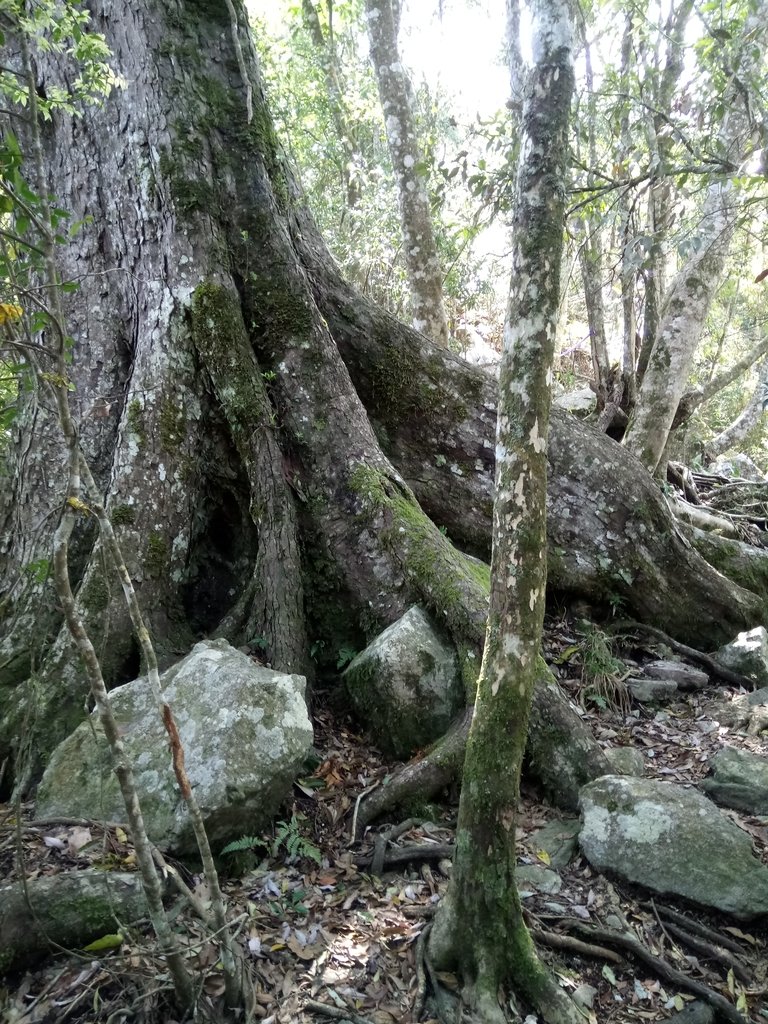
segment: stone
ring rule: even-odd
[[[342,677],[357,715],[386,756],[406,760],[417,750],[439,739],[445,732],[465,701],[455,649],[438,632],[424,611],[415,605],[383,632],[349,664]]]
[[[673,1014],[668,1020],[668,1024],[715,1024],[716,1018],[716,1014],[713,1007],[705,1003],[698,1001],[694,1001],[677,1013]]]
[[[551,821],[532,835],[528,844],[531,851],[535,853],[542,849],[549,856],[551,867],[558,871],[565,868],[576,853],[578,848],[578,834],[580,827],[580,820],[575,818]]]
[[[657,660],[643,665],[643,671],[646,676],[653,679],[674,680],[680,690],[701,690],[709,684],[709,677],[706,672],[691,666],[681,661],[663,660]]]
[[[148,911],[140,876],[135,872],[114,872],[90,868],[84,870],[60,872],[0,886],[0,976],[13,969],[28,969],[32,964],[50,954],[52,943],[64,948],[79,948],[106,935],[121,932],[125,926],[146,918]]]
[[[737,639],[719,649],[713,656],[718,662],[753,681],[757,687],[768,687],[768,632],[762,625],[749,631],[739,633]]]
[[[524,865],[515,867],[515,875],[520,893],[530,893],[531,890],[549,895],[556,895],[562,889],[562,880],[556,872],[536,865]]]
[[[591,414],[596,408],[596,393],[589,388],[583,388],[577,390],[562,394],[558,396],[554,399],[554,404],[576,416],[585,416]]]
[[[752,753],[731,747],[724,747],[714,755],[710,763],[713,771],[713,777],[702,780],[700,787],[713,800],[721,805],[738,809],[754,815],[768,815],[768,759]]]
[[[581,791],[582,828],[578,837],[582,851],[592,866],[599,871],[608,871],[660,894],[673,894],[745,920],[768,913],[768,869],[753,855],[750,837],[720,812],[714,804],[699,792],[670,783],[619,776],[605,776],[585,786]]]
[[[765,476],[754,461],[747,454],[740,453],[732,456],[719,456],[708,468],[708,472],[729,478],[739,479],[754,482],[765,482]]]
[[[619,746],[604,749],[614,774],[643,777],[645,773],[645,759],[641,751],[632,747]]]
[[[678,691],[677,683],[672,680],[655,679],[645,678],[629,678],[626,683],[628,691],[633,699],[641,703],[650,703],[658,701],[671,699]]]
[[[189,655],[161,675],[162,696],[171,706],[184,750],[186,769],[201,810],[214,852],[231,840],[260,831],[271,821],[299,773],[312,744],[313,734],[305,701],[305,678],[265,669],[221,639],[198,643]],[[110,699],[126,750],[132,761],[148,836],[160,849],[182,855],[196,852],[196,846],[185,804],[178,790],[170,758],[168,739],[145,676],[110,691]],[[95,712],[55,749],[39,787],[36,811],[39,817],[75,816],[125,822],[126,814],[99,719]]]

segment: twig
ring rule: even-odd
[[[307,1000],[304,1004],[304,1009],[315,1012],[334,1019],[350,1021],[354,1024],[370,1024],[369,1021],[346,1008],[341,1008],[333,1006],[313,1000]]]
[[[651,953],[639,940],[618,932],[585,925],[580,922],[569,923],[570,926],[594,939],[622,947],[651,967],[661,978],[694,993],[714,1007],[723,1019],[734,1024],[749,1024],[738,1011],[733,1004],[704,984],[694,980],[671,966],[664,960]]]
[[[735,976],[744,984],[750,986],[753,980],[748,972],[729,951],[719,949],[705,939],[693,936],[685,929],[671,922],[666,922],[665,929],[694,951],[718,962],[727,969],[732,969]]]

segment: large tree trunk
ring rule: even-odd
[[[237,3],[242,62],[235,51],[227,5],[181,0],[138,0],[129,7],[97,0],[92,5],[95,27],[106,33],[123,86],[81,120],[59,113],[47,127],[48,186],[75,220],[93,218],[61,251],[62,272],[80,281],[79,291],[67,297],[68,330],[75,340],[71,371],[80,436],[115,524],[156,645],[165,665],[185,653],[195,638],[217,631],[238,643],[260,637],[275,668],[309,670],[308,642],[323,639],[332,655],[345,642],[358,645],[419,601],[445,622],[460,652],[469,690],[476,677],[487,609],[487,578],[437,527],[474,554],[488,552],[494,454],[495,384],[360,297],[342,281],[301,202],[274,135],[241,5]],[[761,600],[732,586],[686,546],[649,476],[616,445],[561,416],[553,417],[550,450],[550,568],[555,585],[604,600],[616,594],[641,615],[690,641],[721,637],[765,618]],[[4,611],[0,675],[0,760],[26,736],[43,756],[82,718],[85,682],[49,584],[41,581],[65,489],[62,449],[43,396],[24,396],[3,512],[0,576]],[[80,610],[101,651],[107,680],[114,685],[136,676],[141,666],[118,586],[108,575],[93,532],[83,527],[73,562]],[[38,54],[40,87],[70,73],[63,58]],[[560,697],[561,729],[576,718]]]
[[[711,649],[751,623],[768,622],[763,584],[752,593],[752,582],[737,575],[729,580],[709,565],[681,534],[664,496],[642,465],[614,441],[555,407],[552,412],[548,453],[548,567],[550,587],[611,607],[617,606],[695,646]],[[484,559],[489,557],[494,464],[497,382],[493,377],[433,345],[354,292],[341,278],[306,215],[299,210],[292,232],[322,310],[383,447],[413,489],[423,509],[463,549]]]

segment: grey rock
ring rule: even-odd
[[[706,792],[708,796],[719,804],[759,815],[768,814],[768,759],[752,753],[731,747],[723,747],[712,759],[710,765],[713,771],[713,776],[702,781],[700,788]]]
[[[669,1019],[669,1024],[714,1024],[716,1018],[716,1014],[714,1008],[707,1004],[699,1001],[694,1001],[677,1013],[672,1015]]]
[[[259,666],[222,639],[198,643],[188,656],[166,671],[161,678],[163,697],[171,705],[185,754],[186,769],[214,848],[266,826],[291,788],[314,739],[304,697],[305,677],[279,673]],[[148,835],[161,849],[183,855],[196,850],[186,805],[179,794],[170,760],[168,740],[146,677],[112,690],[110,698],[126,751],[132,761]],[[98,717],[94,714],[57,747],[52,756],[38,790],[37,814],[42,817],[79,816],[125,822],[125,810]]]
[[[464,695],[455,650],[437,631],[424,611],[418,607],[412,607],[396,622],[382,633],[352,661],[342,675],[357,715],[370,732],[376,743],[387,755],[405,760],[416,750],[441,738],[464,703]]]
[[[523,865],[516,867],[515,874],[518,885],[521,891],[533,890],[550,895],[556,895],[562,889],[562,880],[556,872],[536,865]]]
[[[568,411],[577,416],[584,416],[593,412],[596,408],[596,393],[589,388],[583,388],[577,390],[562,394],[558,396],[554,399],[554,404],[559,407]]]
[[[605,753],[615,774],[643,777],[645,773],[645,759],[641,751],[633,747],[620,746],[605,749]]]
[[[630,694],[636,701],[643,703],[649,703],[672,698],[677,692],[678,688],[676,681],[647,678],[628,678],[627,687]]]
[[[674,680],[681,690],[701,690],[709,684],[709,677],[706,672],[691,666],[681,661],[657,660],[646,664],[643,668],[644,674],[650,678],[655,679]]]
[[[136,873],[86,869],[53,874],[0,886],[0,976],[15,968],[28,968],[30,964],[50,954],[52,942],[67,949],[81,947],[104,935],[117,933],[125,926],[146,917],[148,911],[140,876]]]
[[[768,912],[768,869],[753,855],[750,837],[723,815],[711,801],[696,791],[670,783],[619,776],[605,776],[582,788],[581,801],[583,823],[579,838],[583,853],[596,870],[609,871],[661,894],[673,894],[746,920]]]
[[[532,835],[530,842],[530,848],[536,852],[543,849],[550,858],[550,866],[556,870],[563,870],[577,852],[578,846],[578,834],[580,827],[580,819],[568,819],[551,821]]]
[[[743,453],[739,453],[732,456],[720,456],[708,467],[708,472],[731,478],[740,479],[753,482],[763,482],[766,478],[757,465],[750,457]]]
[[[749,631],[739,633],[737,639],[719,649],[714,656],[721,664],[750,679],[759,687],[768,687],[768,632],[762,625]]]

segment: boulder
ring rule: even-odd
[[[750,837],[722,814],[713,803],[697,791],[669,783],[619,776],[605,776],[584,787],[581,794],[582,826],[579,839],[583,854],[597,870],[610,872],[661,894],[673,894],[746,920],[768,913],[768,869],[753,855]]]
[[[739,633],[737,639],[719,649],[714,656],[716,660],[726,667],[754,681],[757,687],[768,687],[768,632],[762,625],[749,631]]]
[[[659,680],[671,680],[677,683],[678,688],[682,690],[701,690],[709,684],[709,678],[706,672],[691,666],[681,661],[665,660],[656,660],[643,666],[644,675],[650,679]]]
[[[553,820],[533,834],[528,845],[531,850],[537,853],[541,850],[545,851],[549,858],[549,862],[552,868],[559,871],[565,868],[577,852],[580,822],[577,818],[561,820]]]
[[[0,976],[13,969],[27,969],[34,963],[50,953],[52,943],[65,948],[81,947],[107,934],[114,935],[116,944],[125,927],[147,917],[148,910],[140,876],[136,873],[89,869],[42,876],[0,886]]]
[[[388,756],[407,760],[416,750],[440,739],[464,704],[464,695],[455,650],[437,631],[424,611],[415,605],[382,633],[352,661],[342,675],[356,713],[377,744]]]
[[[596,393],[591,389],[587,387],[559,395],[554,400],[554,404],[563,409],[577,416],[586,416],[595,411],[597,400]]]
[[[750,457],[743,453],[739,453],[732,456],[720,456],[713,461],[708,468],[708,472],[729,478],[733,478],[753,482],[765,482],[765,476],[757,465]]]
[[[305,701],[305,678],[264,669],[222,639],[198,643],[189,655],[162,674],[161,683],[164,698],[172,708],[185,754],[186,770],[202,811],[213,849],[266,826],[287,794],[312,744],[313,735]],[[148,836],[160,849],[182,855],[196,852],[196,846],[185,804],[178,791],[170,757],[168,740],[146,677],[114,689],[109,696],[135,776]],[[37,813],[39,817],[75,816],[125,822],[125,810],[99,720],[95,713],[55,749],[38,790]]]
[[[735,808],[756,815],[768,815],[768,759],[752,753],[731,747],[724,747],[712,758],[711,765],[713,776],[702,781],[700,787],[713,800],[722,805]]]
[[[672,699],[678,691],[678,685],[674,680],[664,679],[643,678],[630,678],[625,682],[631,698],[641,703],[650,703]]]
[[[645,775],[645,759],[641,751],[633,747],[618,746],[610,748],[606,748],[605,753],[611,766],[612,773],[622,775],[641,777]]]

